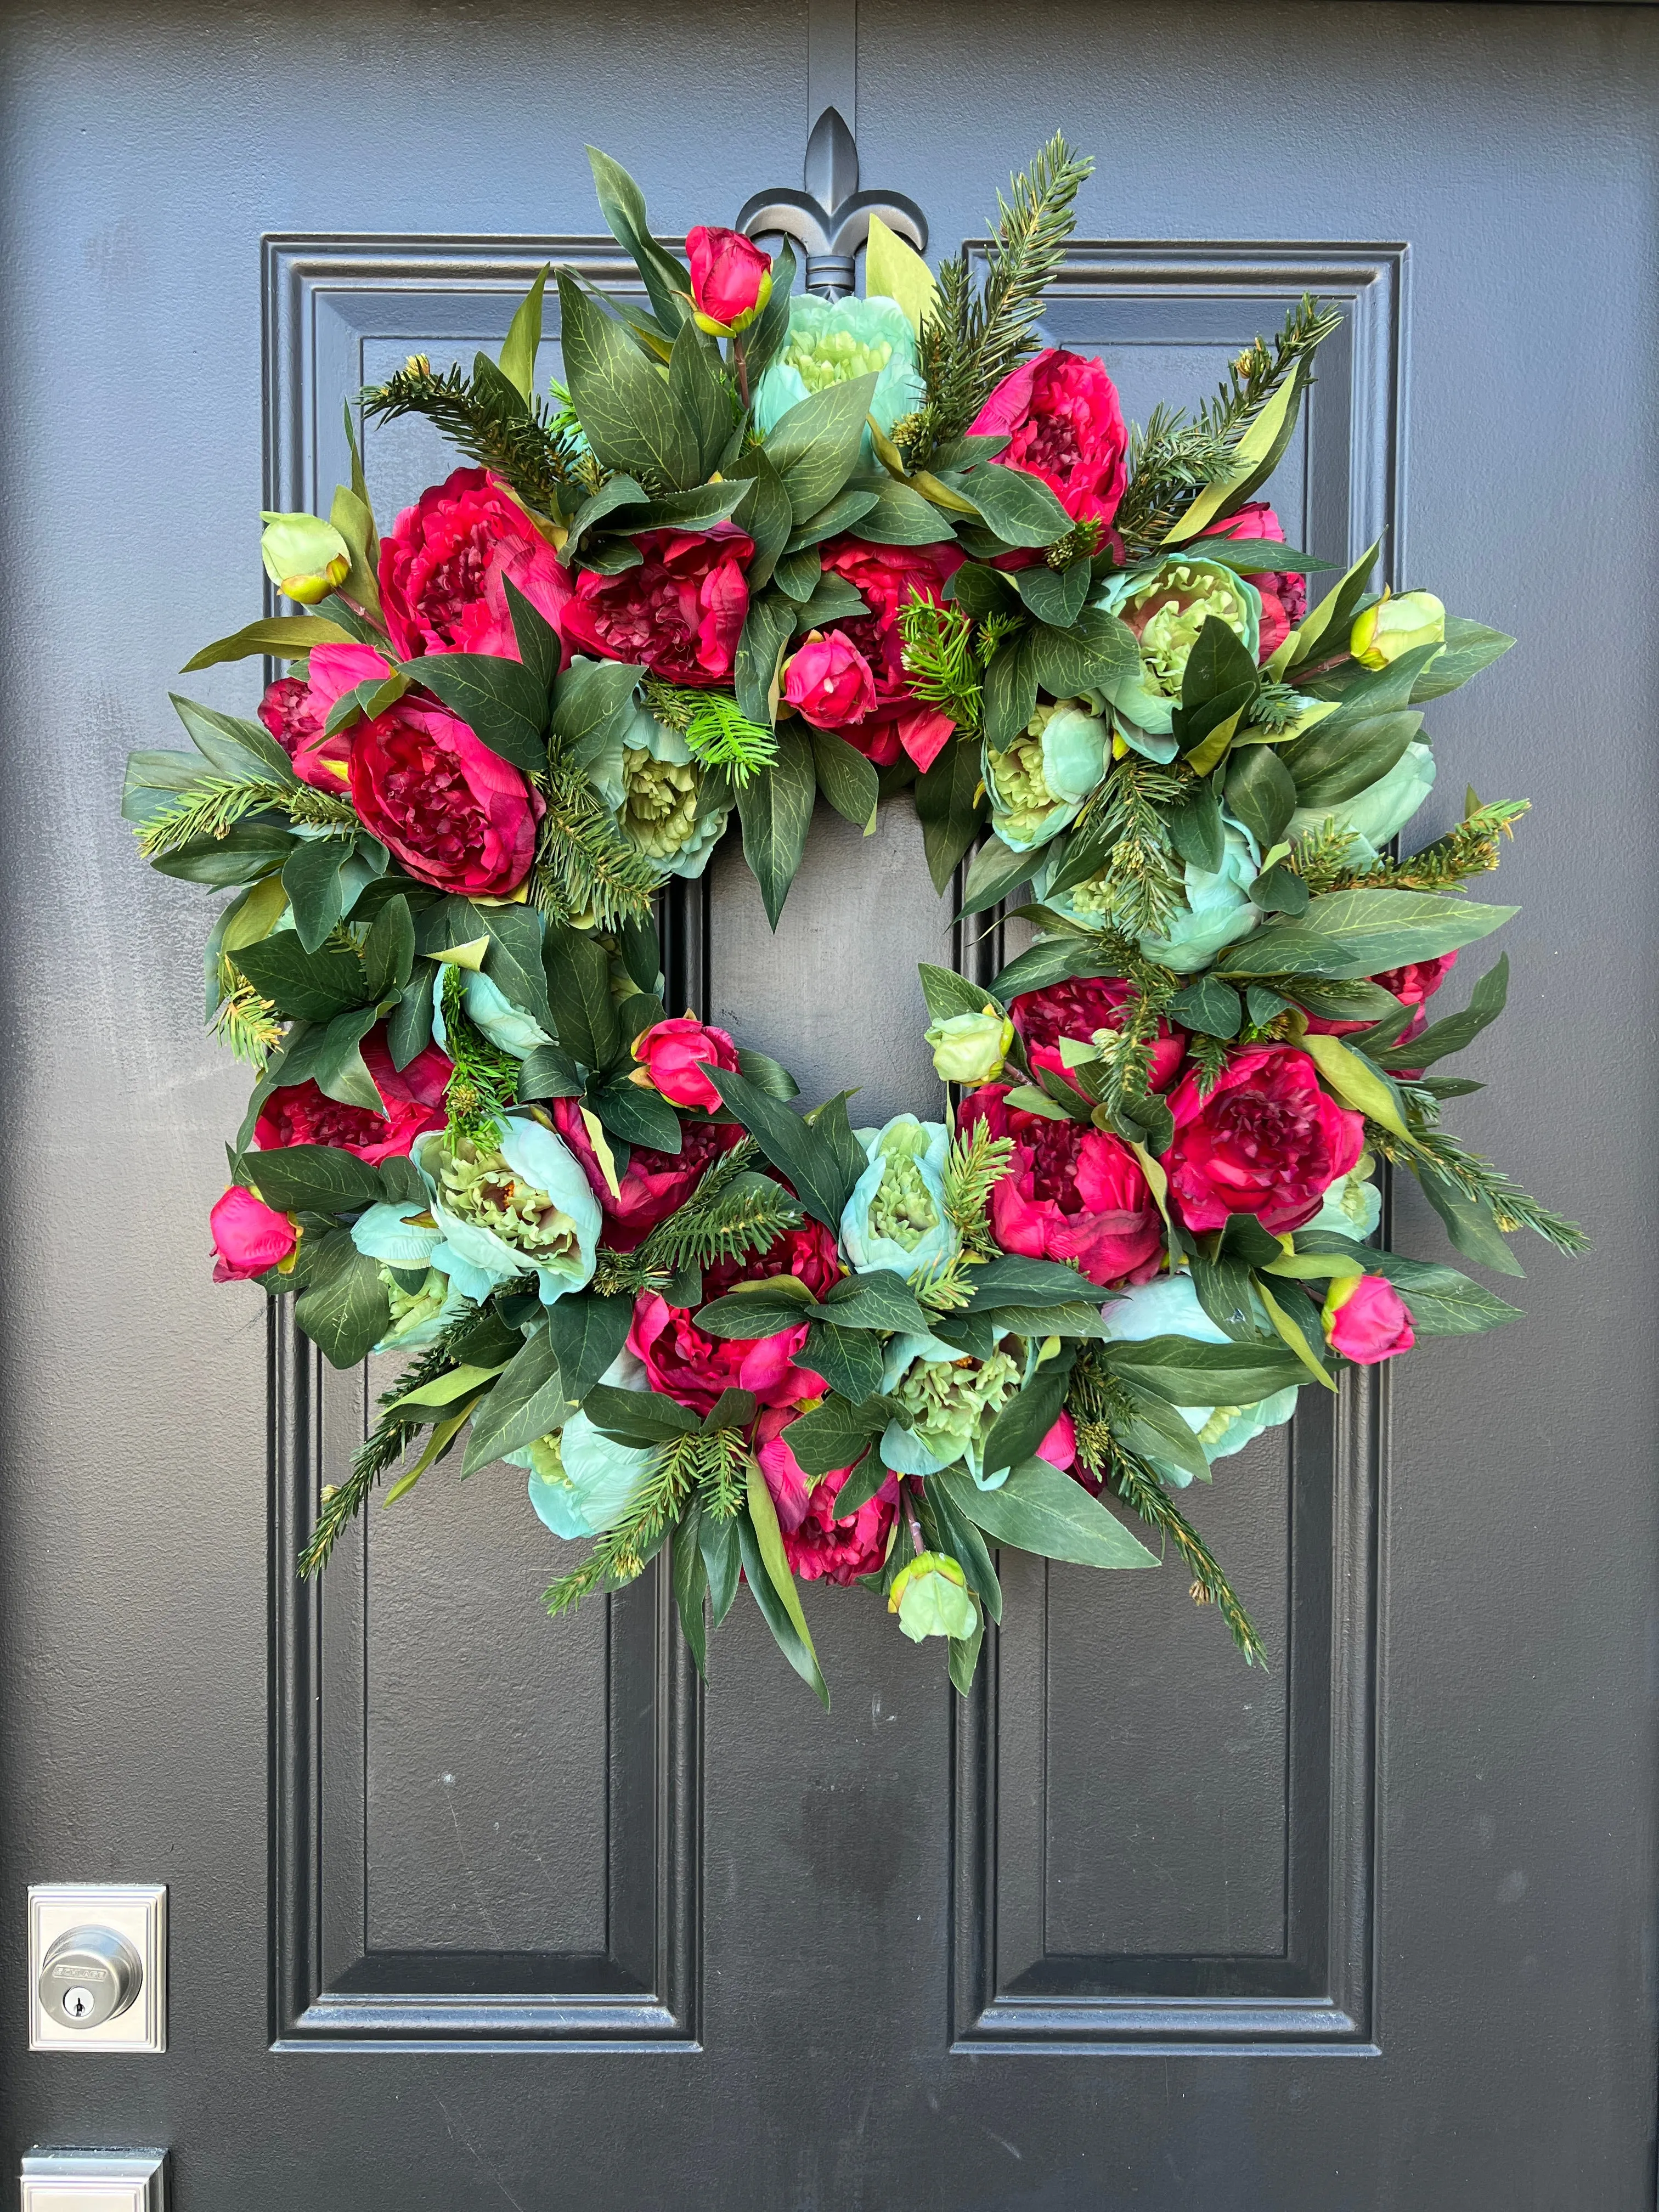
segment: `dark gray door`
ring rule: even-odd
[[[500,337],[514,290],[550,250],[607,276],[583,141],[629,162],[665,233],[795,181],[810,88],[850,106],[849,8],[506,0],[485,9],[89,1],[5,12],[3,1480],[0,1480],[0,2189],[28,2145],[167,2145],[181,2212],[1239,2207],[1239,2212],[1636,2212],[1654,2201],[1655,127],[1659,21],[1645,8],[866,1],[858,13],[856,129],[866,181],[927,209],[938,246],[977,233],[993,188],[1057,124],[1101,157],[1049,326],[1103,354],[1142,420],[1157,396],[1193,397],[1304,289],[1349,309],[1279,483],[1291,536],[1340,558],[1385,526],[1397,583],[1422,582],[1523,641],[1437,718],[1447,821],[1465,784],[1537,802],[1504,874],[1516,1011],[1480,1048],[1492,1085],[1464,1121],[1531,1188],[1583,1219],[1597,1248],[1575,1266],[1535,1246],[1527,1320],[1492,1338],[1437,1340],[1394,1390],[1363,1395],[1224,1464],[1198,1511],[1266,1632],[1273,1663],[1246,1672],[1172,1569],[1143,1577],[1021,1564],[969,1705],[856,1593],[808,1599],[836,1697],[823,1717],[757,1620],[734,1613],[700,1697],[652,1582],[550,1626],[536,1604],[557,1550],[525,1510],[520,1477],[442,1474],[374,1514],[318,1601],[289,1572],[317,1487],[362,1432],[364,1388],[267,1342],[262,1302],[208,1282],[206,1211],[245,1087],[198,1030],[203,907],[140,866],[115,817],[124,750],[168,743],[166,693],[185,656],[253,612],[254,512],[335,482],[341,397],[412,349],[435,356]],[[793,1065],[809,1093],[864,1071],[870,1117],[931,1103],[916,960],[949,952],[913,825],[820,823],[776,939],[738,864],[717,866],[701,939],[710,1013]],[[172,1907],[171,2048],[158,2057],[27,2055],[22,1936],[28,1882],[165,1881]],[[384,514],[448,465],[401,428],[375,439],[371,487]],[[1403,1196],[1395,1243],[1437,1252],[1437,1226]],[[203,696],[246,708],[244,679],[211,673]]]

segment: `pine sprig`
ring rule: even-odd
[[[775,733],[749,720],[731,693],[675,686],[649,676],[644,685],[645,704],[656,719],[684,737],[689,750],[702,765],[725,769],[734,787],[744,787],[754,775],[775,765],[777,755]]]
[[[1468,880],[1495,871],[1500,863],[1502,840],[1514,837],[1513,823],[1530,810],[1529,800],[1479,805],[1450,831],[1411,858],[1396,860],[1382,857],[1367,867],[1339,866],[1318,883],[1321,889],[1385,888],[1442,892],[1460,890]],[[1322,842],[1309,856],[1310,866],[1317,872],[1333,842],[1324,833],[1334,826],[1327,823],[1316,836]],[[1296,865],[1314,887],[1314,879],[1297,857]],[[1297,848],[1298,857],[1308,839]]]
[[[981,728],[983,701],[980,657],[975,649],[974,621],[959,606],[937,603],[914,588],[897,614],[903,668],[913,696],[921,702],[943,708],[961,731],[975,737]]]
[[[752,1139],[745,1138],[712,1164],[682,1206],[657,1226],[633,1253],[602,1252],[592,1286],[599,1295],[631,1295],[667,1284],[686,1269],[739,1261],[766,1251],[781,1235],[800,1224],[800,1209],[782,1186],[753,1171],[759,1152]]]
[[[923,407],[896,428],[905,462],[913,471],[924,466],[938,447],[965,431],[994,386],[1034,349],[1034,326],[1073,227],[1075,195],[1093,168],[1091,159],[1075,155],[1058,132],[1024,172],[1012,178],[1008,199],[999,195],[999,217],[992,234],[989,268],[981,291],[975,291],[966,251],[940,266],[936,297],[921,331],[918,356],[927,393]]]
[[[521,1064],[488,1040],[471,1020],[466,1010],[464,982],[459,967],[451,962],[444,969],[443,1005],[446,1047],[453,1066],[445,1092],[447,1135],[451,1142],[464,1137],[482,1146],[497,1144],[501,1139],[502,1118],[516,1101]]]
[[[533,399],[527,407],[504,379],[479,378],[453,367],[445,377],[435,374],[427,356],[416,355],[382,385],[368,388],[362,397],[365,419],[387,421],[414,413],[433,422],[464,455],[503,477],[532,508],[556,516],[573,504],[562,497],[568,489],[580,495],[590,488],[580,477],[582,449],[543,399]]]
[[[220,957],[217,978],[222,997],[210,1024],[210,1034],[228,1047],[236,1059],[262,1074],[270,1054],[282,1038],[282,1025],[272,1003],[262,996],[228,956]]]
[[[1366,1122],[1367,1141],[1393,1164],[1415,1170],[1425,1162],[1467,1197],[1489,1207],[1498,1229],[1507,1233],[1528,1228],[1567,1255],[1579,1255],[1589,1249],[1589,1240],[1578,1225],[1540,1205],[1498,1168],[1471,1151],[1448,1131],[1419,1123],[1407,1140],[1376,1123]]]
[[[957,1134],[951,1146],[942,1177],[945,1216],[958,1234],[958,1249],[949,1259],[917,1271],[909,1280],[920,1302],[939,1314],[958,1311],[969,1303],[972,1295],[971,1270],[995,1255],[998,1249],[989,1226],[988,1210],[993,1190],[1006,1171],[1015,1147],[1012,1138],[993,1136],[986,1122],[977,1120],[966,1135]]]
[[[1176,915],[1185,880],[1168,834],[1168,810],[1181,800],[1187,780],[1132,755],[1114,763],[1074,835],[1105,848],[1099,879],[1103,888],[1103,910],[1109,924],[1127,939],[1163,935]]]
[[[304,785],[286,786],[272,780],[211,775],[193,783],[136,829],[140,851],[149,860],[164,857],[204,838],[222,839],[239,823],[253,812],[272,809],[286,813],[294,823],[341,831],[358,826],[358,817],[349,802]]]
[[[577,921],[601,930],[611,930],[627,920],[642,921],[648,915],[653,896],[660,884],[660,873],[640,848],[624,836],[584,772],[563,761],[553,760],[543,787],[547,806],[540,826],[532,890],[538,904],[562,921]]]
[[[603,1588],[616,1587],[635,1579],[667,1530],[679,1517],[709,1471],[712,1447],[718,1448],[724,1466],[724,1431],[710,1436],[700,1432],[666,1442],[656,1449],[644,1481],[621,1522],[597,1538],[592,1550],[579,1568],[556,1581],[544,1593],[544,1603],[550,1618],[575,1608],[583,1598]]]

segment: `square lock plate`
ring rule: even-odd
[[[24,2156],[21,2172],[21,2212],[166,2212],[164,2152],[73,2152],[34,2150]]]
[[[167,2048],[167,1891],[164,1885],[45,1884],[31,1886],[27,1893],[30,2048],[35,2051],[161,2052]],[[125,1940],[142,1963],[142,1980],[136,1996],[126,2009],[92,2028],[78,2028],[43,2003],[39,1984],[52,1945],[74,1929],[106,1929]]]

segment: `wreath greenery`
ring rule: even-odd
[[[1474,676],[1512,641],[1420,592],[1373,590],[1374,545],[1310,606],[1307,578],[1330,566],[1292,548],[1260,493],[1285,452],[1332,315],[1310,299],[1238,358],[1213,400],[1127,431],[1104,365],[1038,343],[1036,323],[1090,167],[1056,137],[1000,203],[981,282],[964,251],[937,272],[874,221],[862,300],[796,295],[793,264],[730,230],[693,230],[683,259],[653,238],[633,179],[592,154],[604,216],[639,270],[643,306],[557,274],[564,385],[535,392],[545,270],[494,358],[440,373],[420,357],[362,398],[365,420],[424,416],[465,461],[379,537],[348,407],[353,472],[328,515],[265,514],[264,565],[295,612],[266,617],[197,654],[191,669],[263,654],[289,664],[249,720],[175,699],[195,752],[134,755],[124,807],[155,867],[232,896],[207,940],[208,1021],[258,1077],[212,1224],[220,1278],[256,1279],[337,1365],[411,1352],[345,1483],[324,1493],[301,1567],[314,1572],[379,1483],[399,1498],[435,1462],[520,1464],[543,1522],[592,1547],[547,1594],[553,1613],[666,1559],[696,1661],[744,1581],[787,1658],[827,1699],[797,1582],[859,1583],[880,1593],[909,1638],[942,1637],[960,1690],[1000,1608],[996,1547],[1110,1569],[1156,1564],[1129,1519],[1179,1559],[1249,1660],[1261,1654],[1247,1613],[1176,1498],[1297,1401],[1432,1334],[1486,1330],[1516,1310],[1455,1267],[1377,1249],[1379,1160],[1413,1172],[1461,1255],[1514,1275],[1506,1233],[1525,1226],[1571,1253],[1583,1240],[1442,1126],[1442,1105],[1479,1085],[1432,1073],[1503,1011],[1507,963],[1488,969],[1459,1013],[1427,1016],[1457,957],[1513,910],[1466,899],[1527,802],[1468,803],[1456,826],[1403,860],[1394,842],[1435,780],[1420,708]],[[857,824],[908,790],[935,885],[977,916],[1025,888],[1033,940],[989,985],[922,968],[944,1113],[854,1128],[848,1090],[803,1113],[782,1066],[668,1004],[653,909],[671,879],[699,875],[732,817],[775,925],[802,854],[817,795]]]

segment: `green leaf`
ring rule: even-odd
[[[838,1233],[841,1217],[853,1187],[830,1142],[801,1117],[742,1075],[711,1066],[707,1073],[729,1109],[754,1138],[763,1153],[794,1187],[803,1206],[834,1233]]]
[[[1085,607],[1073,627],[1063,631],[1042,623],[1035,624],[1023,640],[1024,662],[1042,688],[1057,698],[1068,696],[1098,688],[1109,695],[1124,684],[1139,678],[1140,663],[1133,633],[1115,616],[1103,610]]]
[[[1000,1622],[1002,1612],[1002,1594],[989,1551],[978,1528],[966,1515],[960,1512],[943,1487],[936,1484],[922,1485],[924,1519],[931,1519],[941,1547],[963,1567],[969,1585],[992,1620]]]
[[[1250,1267],[1241,1260],[1233,1258],[1211,1260],[1200,1253],[1192,1256],[1189,1263],[1194,1288],[1206,1315],[1233,1341],[1261,1341],[1263,1334],[1255,1316],[1250,1293]]]
[[[810,1412],[798,1416],[783,1433],[803,1473],[816,1476],[855,1467],[892,1418],[893,1401],[884,1396],[874,1395],[858,1406],[833,1392]]]
[[[984,801],[979,797],[980,763],[979,748],[960,736],[948,738],[929,768],[918,777],[915,788],[915,804],[923,832],[924,852],[935,890],[945,893],[956,868],[972,843],[983,818]]]
[[[651,233],[645,200],[637,183],[619,163],[591,145],[586,149],[601,211],[610,230],[636,264],[654,313],[666,333],[672,335],[690,314],[690,276],[686,266],[659,245]]]
[[[351,845],[346,841],[331,838],[304,841],[297,844],[283,866],[282,881],[293,910],[296,934],[307,954],[318,951],[342,917],[345,901],[341,865],[350,855]]]
[[[507,575],[502,577],[505,597],[522,664],[544,695],[550,692],[558,676],[562,646],[556,631],[542,613]]]
[[[1333,647],[1339,642],[1345,652],[1353,611],[1362,595],[1381,548],[1381,539],[1372,544],[1322,601],[1305,615],[1300,625],[1291,632],[1268,661],[1267,673],[1270,678],[1293,678],[1316,661],[1331,657]]]
[[[587,933],[562,926],[549,926],[544,945],[544,963],[549,1006],[559,1044],[579,1062],[594,1072],[610,1066],[622,1048],[615,1001],[611,992],[609,963],[603,948]]]
[[[1109,958],[1102,955],[1096,940],[1080,936],[1042,940],[1009,963],[994,979],[994,989],[1005,1004],[1013,997],[1066,980],[1103,976],[1113,973]]]
[[[616,515],[621,519],[613,527],[626,528],[630,514],[650,505],[650,495],[635,477],[626,474],[613,475],[578,507],[569,524],[562,556],[568,565],[574,565],[590,537],[596,532],[600,522]]]
[[[376,1005],[403,991],[410,982],[415,960],[415,932],[408,896],[399,894],[387,900],[371,926],[362,955],[366,991]]]
[[[389,1304],[378,1263],[358,1253],[347,1230],[330,1231],[310,1255],[308,1286],[295,1298],[295,1320],[335,1368],[355,1367],[390,1327]]]
[[[961,915],[964,916],[985,911],[1007,896],[1016,887],[1030,878],[1035,857],[1030,851],[1015,852],[994,834],[975,852],[965,882]]]
[[[819,1320],[811,1322],[805,1343],[798,1358],[799,1364],[822,1375],[831,1388],[857,1403],[878,1391],[884,1372],[881,1345],[862,1328],[844,1327],[836,1322]]]
[[[965,471],[952,471],[945,482],[970,502],[986,525],[1006,545],[1026,548],[1046,547],[1072,530],[1073,520],[1048,484],[1036,476],[1018,467],[991,461]]]
[[[1201,778],[1192,784],[1182,805],[1169,811],[1166,819],[1171,842],[1182,861],[1212,873],[1220,870],[1225,852],[1224,836],[1218,799],[1211,781]]]
[[[1178,994],[1170,1001],[1170,1015],[1187,1029],[1218,1037],[1229,1038],[1237,1036],[1244,1013],[1237,993],[1215,975],[1205,975]]]
[[[707,1572],[700,1540],[701,1508],[695,1500],[672,1530],[671,1539],[672,1579],[678,1618],[699,1674],[707,1679],[707,1630],[705,1601],[708,1587]]]
[[[930,544],[952,542],[955,535],[949,520],[938,507],[909,486],[890,480],[868,487],[876,492],[876,502],[860,520],[857,534],[866,543],[897,545]]]
[[[594,1426],[613,1440],[643,1449],[702,1431],[701,1418],[665,1396],[649,1390],[632,1390],[598,1382],[586,1393],[582,1409]]]
[[[1299,788],[1273,749],[1266,745],[1248,748],[1234,756],[1226,777],[1226,803],[1233,814],[1255,836],[1264,854],[1279,842],[1299,800]]]
[[[1026,729],[1035,710],[1039,679],[1036,655],[1030,646],[1029,632],[1004,640],[986,667],[984,680],[984,732],[986,743],[992,751],[1003,750]]]
[[[719,1628],[728,1613],[738,1585],[742,1565],[737,1521],[703,1515],[698,1526],[697,1539],[708,1577],[712,1626]]]
[[[823,581],[823,572],[817,545],[808,545],[795,552],[783,554],[774,568],[773,579],[775,586],[802,608]]]
[[[537,1325],[476,1410],[461,1470],[464,1478],[562,1425],[570,1409],[568,1392],[556,1352],[544,1322]]]
[[[1173,1466],[1191,1479],[1208,1483],[1212,1478],[1211,1468],[1195,1434],[1177,1408],[1145,1393],[1131,1392],[1133,1411],[1119,1432],[1125,1446],[1152,1459],[1155,1463]]]
[[[590,1091],[586,1102],[607,1130],[630,1146],[641,1146],[672,1155],[678,1155],[683,1145],[683,1126],[672,1104],[655,1091],[635,1084],[625,1075]]]
[[[851,483],[842,488],[830,501],[804,520],[792,532],[787,548],[792,556],[822,544],[826,539],[856,527],[877,503],[879,494],[876,485]],[[860,597],[858,604],[861,610],[866,604]]]
[[[1268,924],[1222,955],[1218,965],[1229,974],[1279,975],[1302,974],[1334,980],[1361,979],[1456,950],[1488,935],[1519,909],[1412,890],[1350,889],[1314,897],[1303,921]]]
[[[237,632],[203,648],[185,664],[181,672],[191,672],[219,664],[260,654],[289,660],[301,659],[318,645],[351,642],[350,635],[336,623],[317,615],[269,617],[252,623]]]
[[[1413,705],[1431,701],[1456,689],[1510,648],[1516,640],[1499,630],[1462,617],[1447,617],[1443,647],[1417,678],[1409,695]]]
[[[565,750],[581,762],[593,759],[632,714],[636,690],[646,672],[641,665],[574,659],[556,682],[549,720],[550,730]]]
[[[1300,1040],[1300,1046],[1314,1060],[1326,1085],[1348,1108],[1361,1113],[1402,1138],[1410,1138],[1396,1091],[1372,1061],[1349,1048],[1340,1037],[1310,1031]]]
[[[757,1510],[765,1537],[757,1529],[755,1509],[738,1515],[736,1526],[745,1577],[769,1630],[788,1663],[811,1686],[827,1711],[830,1708],[830,1693],[820,1670],[784,1555],[775,1509],[757,1467],[750,1462],[750,1495],[753,1500],[757,1485],[765,1502]],[[774,1548],[790,1595],[786,1599],[774,1577]]]
[[[812,750],[796,729],[787,726],[776,731],[777,757],[772,766],[752,775],[736,794],[745,858],[758,885],[769,923],[774,929],[802,858],[811,825],[817,782]]]
[[[1065,1264],[1019,1255],[1004,1255],[972,1271],[973,1296],[969,1310],[978,1314],[1012,1306],[1048,1307],[1081,1302],[1097,1306],[1110,1297],[1113,1292],[1091,1283],[1079,1271]]]
[[[237,952],[237,965],[283,1018],[326,1022],[343,1011],[362,1005],[368,988],[363,966],[355,953],[343,950],[306,951],[295,933],[284,931]]]
[[[875,1269],[844,1278],[831,1287],[822,1304],[825,1316],[843,1326],[912,1334],[927,1334],[932,1317],[922,1311],[904,1279],[889,1269]]]
[[[867,832],[873,828],[878,807],[878,781],[876,771],[866,757],[833,732],[813,729],[809,735],[818,787],[838,815]]]
[[[1332,1231],[1300,1231],[1296,1237],[1297,1253],[1328,1254],[1351,1259],[1366,1273],[1380,1275],[1395,1285],[1407,1302],[1419,1334],[1480,1333],[1521,1316],[1520,1311],[1458,1271],[1443,1264],[1417,1261],[1372,1248]]]
[[[770,729],[775,721],[781,659],[793,632],[794,611],[793,605],[775,592],[751,599],[739,641],[733,672],[733,687],[740,709],[750,720]]]
[[[933,1021],[944,1021],[963,1013],[979,1014],[990,1004],[1000,1012],[1006,1011],[988,990],[951,970],[926,963],[919,963],[918,973],[929,1015]]]
[[[584,1087],[582,1076],[574,1059],[557,1044],[534,1047],[521,1065],[518,1084],[519,1098],[525,1102],[581,1096]]]
[[[499,355],[499,370],[527,404],[532,399],[534,388],[536,362],[542,335],[544,293],[550,268],[545,264],[534,279],[527,295],[514,315]]]
[[[359,1211],[380,1200],[385,1194],[378,1171],[350,1152],[334,1147],[317,1145],[297,1145],[270,1149],[251,1156],[247,1165],[262,1198],[278,1211],[332,1213]]]
[[[951,1638],[948,1641],[948,1668],[951,1681],[959,1694],[965,1698],[969,1692],[983,1643],[984,1622],[981,1616],[970,1637],[964,1638]]]
[[[225,776],[236,780],[271,781],[288,789],[298,784],[289,755],[259,723],[216,712],[177,695],[169,695],[172,703],[197,749]]]
[[[676,335],[669,360],[668,383],[671,399],[696,441],[700,473],[706,477],[715,469],[732,435],[735,420],[734,399],[722,371],[717,345],[688,315]]]
[[[799,1085],[787,1069],[772,1056],[740,1046],[738,1052],[739,1072],[759,1089],[773,1098],[787,1102],[799,1095]]]
[[[866,414],[873,398],[877,377],[872,374],[830,385],[796,404],[781,416],[764,440],[764,451],[788,494],[794,520],[799,523],[822,508],[841,489],[859,464]]]
[[[548,702],[545,688],[522,662],[507,657],[478,653],[432,653],[403,665],[403,673],[434,693],[491,750],[526,773],[546,770]]]
[[[1076,1352],[1072,1346],[1041,1365],[1027,1384],[1002,1407],[985,1436],[982,1464],[988,1478],[1032,1457],[1056,1420],[1064,1403]]]
[[[1086,557],[1073,560],[1064,569],[1051,568],[1045,562],[1013,573],[1012,580],[1022,600],[1037,622],[1063,631],[1068,629],[1080,613],[1092,578],[1091,564]]]
[[[1111,1368],[1128,1381],[1176,1405],[1248,1406],[1305,1379],[1303,1364],[1288,1348],[1276,1344],[1207,1344],[1176,1336],[1162,1336],[1137,1342],[1109,1341],[1105,1351]]]
[[[1398,711],[1337,723],[1321,724],[1285,752],[1283,767],[1293,781],[1297,805],[1310,807],[1333,806],[1358,796],[1390,771],[1420,731],[1423,717],[1415,712]],[[1253,748],[1243,757],[1252,759],[1270,756],[1269,747]]]
[[[1188,712],[1244,686],[1255,690],[1258,678],[1255,660],[1247,646],[1229,624],[1212,616],[1206,618],[1188,656],[1182,684],[1182,711]]]
[[[741,524],[754,543],[755,553],[748,566],[747,579],[751,597],[759,592],[774,574],[775,563],[788,544],[794,516],[787,490],[764,448],[757,448],[744,458],[744,465],[749,472],[750,484],[740,509]]]
[[[1308,376],[1308,362],[1303,358],[1289,372],[1238,440],[1234,450],[1234,466],[1225,477],[1205,486],[1163,541],[1171,545],[1186,542],[1247,501],[1254,489],[1265,481],[1286,448],[1294,427],[1301,393]]]
[[[945,586],[945,597],[979,620],[993,616],[1019,615],[1024,605],[1009,574],[979,562],[967,561],[958,568]]]
[[[662,372],[647,361],[623,325],[583,291],[568,270],[559,272],[563,370],[574,406],[593,453],[603,466],[634,476],[648,488],[682,489],[697,481],[699,456],[696,430],[680,415]],[[667,327],[678,329],[678,317]]]
[[[787,342],[796,266],[792,246],[785,240],[773,262],[771,297],[744,340],[752,388]],[[736,435],[747,435],[746,424]]]
[[[1506,953],[1475,984],[1467,1010],[1434,1023],[1409,1043],[1370,1054],[1380,1066],[1393,1072],[1402,1069],[1424,1070],[1447,1055],[1463,1049],[1504,1011],[1506,1001],[1510,970]]]
[[[994,1541],[1051,1559],[1105,1569],[1156,1567],[1157,1558],[1070,1475],[1035,1457],[1013,1468],[1001,1488],[984,1492],[962,1469],[950,1469],[928,1479],[944,1491],[954,1508]]]
[[[936,296],[937,283],[919,253],[876,215],[871,214],[866,258],[866,295],[890,298],[898,305],[918,335]]]
[[[1467,1256],[1497,1273],[1519,1277],[1525,1273],[1505,1242],[1489,1203],[1468,1194],[1425,1159],[1414,1157],[1411,1164],[1426,1198],[1440,1216],[1454,1246]]]
[[[1273,540],[1214,537],[1205,538],[1202,548],[1203,557],[1248,575],[1267,573],[1287,573],[1303,575],[1337,568],[1337,563],[1312,557],[1297,549]]]

